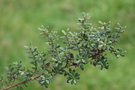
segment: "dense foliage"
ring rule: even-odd
[[[64,30],[62,30],[62,36],[58,36],[57,32],[53,30],[52,30],[48,27],[41,26],[39,29],[41,33],[41,35],[45,40],[49,47],[48,50],[44,51],[45,52],[40,52],[37,47],[35,47],[30,44],[29,46],[25,46],[26,50],[27,48],[27,53],[29,53],[29,58],[32,59],[31,63],[32,67],[27,69],[27,68],[23,66],[21,60],[20,62],[16,62],[10,65],[7,74],[7,76],[1,76],[1,85],[4,90],[11,89],[9,88],[16,87],[20,88],[21,84],[25,84],[25,86],[27,82],[31,80],[36,80],[42,85],[46,87],[48,87],[51,82],[56,75],[61,74],[59,75],[64,75],[67,79],[67,83],[76,84],[80,78],[80,74],[78,72],[79,69],[84,70],[84,65],[89,64],[99,67],[101,70],[104,69],[108,69],[109,67],[109,62],[107,56],[107,54],[111,53],[115,55],[117,57],[124,56],[124,53],[122,49],[118,48],[117,48],[113,45],[117,44],[118,40],[123,32],[124,27],[123,27],[118,23],[115,27],[111,27],[110,22],[107,22],[107,23],[99,21],[99,24],[96,26],[92,25],[92,23],[89,23],[89,18],[88,14],[83,13],[83,17],[78,19],[79,23],[79,30],[76,32],[70,32],[70,29]],[[17,81],[23,81],[21,82],[16,84],[10,85],[14,82],[19,82]],[[6,87],[6,85],[8,86],[10,87]]]

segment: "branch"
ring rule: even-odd
[[[27,81],[23,81],[16,84],[11,85],[7,87],[3,88],[3,90],[9,90],[9,89],[20,85],[23,84],[28,83],[26,82],[31,81],[29,80],[25,80]],[[32,80],[35,79],[39,78],[40,76],[41,75],[37,76],[33,76],[31,80]]]

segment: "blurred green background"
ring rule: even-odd
[[[40,37],[39,33],[36,29],[43,24],[48,26],[49,25],[59,32],[63,29],[69,27],[74,31],[77,29],[77,19],[81,14],[81,12],[88,12],[92,18],[91,17],[91,22],[96,23],[100,20],[105,21],[112,21],[112,25],[119,21],[123,25],[128,26],[118,46],[121,47],[127,51],[126,56],[121,58],[117,60],[117,59],[113,57],[109,57],[111,65],[109,70],[100,70],[90,65],[86,66],[85,71],[81,71],[81,76],[80,83],[76,85],[71,85],[66,83],[66,79],[61,76],[56,76],[56,77],[53,83],[51,83],[50,87],[47,89],[38,85],[36,82],[28,84],[28,88],[24,88],[24,90],[81,90],[135,90],[135,0],[0,0],[0,75],[4,73],[7,65],[14,61],[18,60],[22,60],[25,65],[28,65],[30,61],[27,57],[27,55],[24,50],[23,46],[28,44],[31,41],[33,45],[37,46],[42,50],[46,48],[44,41]]]

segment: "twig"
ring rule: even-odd
[[[20,82],[16,84],[11,85],[7,87],[3,88],[3,90],[9,90],[11,88],[18,86],[22,84],[24,84],[31,80],[36,79],[40,77],[40,75],[38,76],[33,76],[32,79]]]

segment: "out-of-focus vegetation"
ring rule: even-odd
[[[91,16],[91,22],[97,23],[99,20],[106,21],[111,21],[114,26],[117,21],[127,26],[126,30],[120,41],[119,46],[127,51],[125,58],[117,59],[110,56],[111,66],[109,70],[100,70],[90,65],[85,66],[88,68],[84,71],[85,72],[81,71],[81,79],[79,84],[75,85],[71,85],[66,83],[64,78],[61,76],[57,76],[54,81],[47,90],[75,90],[73,89],[82,90],[135,90],[135,80],[134,78],[135,74],[134,70],[135,66],[135,61],[134,59],[135,53],[135,2],[134,0],[0,0],[0,75],[4,73],[6,69],[7,65],[14,61],[22,60],[25,65],[28,65],[30,61],[27,57],[27,55],[24,50],[23,46],[31,42],[36,46],[40,47],[41,50],[45,50],[46,47],[43,40],[38,33],[37,28],[42,24],[51,26],[54,30],[58,30],[59,32],[63,29],[70,27],[74,32],[77,28],[77,19],[82,12],[88,12]],[[27,88],[24,88],[24,90],[41,90],[46,89],[40,86],[35,83],[30,82]]]

